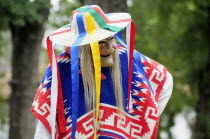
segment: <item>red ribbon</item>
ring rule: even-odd
[[[59,69],[56,61],[57,74],[58,84],[58,91],[57,106],[56,110],[57,112],[56,117],[58,125],[58,126],[60,133],[64,133],[66,130],[66,125],[65,114],[63,100],[62,90],[60,76]],[[52,56],[52,52],[54,51],[53,49],[51,40],[49,39],[49,35],[47,38],[47,45],[48,55],[50,63],[50,67],[52,71],[52,61],[53,57]]]
[[[135,41],[136,30],[134,22],[132,20],[131,24],[130,35],[130,40],[129,44],[130,43],[129,58],[129,64],[128,73],[129,71],[128,78],[128,109],[131,107],[129,107],[130,105],[130,101],[131,97],[130,99],[131,93],[131,84],[132,80],[133,64],[133,53],[134,49]]]

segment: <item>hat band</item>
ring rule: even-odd
[[[100,99],[101,83],[101,69],[100,54],[98,40],[95,34],[96,34],[96,28],[95,26],[93,17],[88,13],[85,13],[85,19],[87,27],[87,33],[91,43],[90,43],[93,59],[95,75],[96,93],[96,106],[95,119],[96,121],[94,125],[94,131],[95,129],[94,135],[94,139],[96,139],[97,133],[97,126],[99,114]]]

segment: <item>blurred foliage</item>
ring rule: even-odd
[[[58,9],[51,10],[51,14],[52,13],[49,19],[49,22],[52,27],[54,27],[58,28],[70,23],[70,18],[72,17],[70,17],[72,13],[73,10],[79,7],[80,7],[80,3],[78,1],[74,1],[70,2],[69,0],[60,0],[58,7]]]
[[[25,24],[26,24],[26,22],[32,23],[33,22],[42,22],[43,16],[39,14],[40,7],[49,7],[49,1],[47,0],[20,0],[16,1],[12,0],[1,0],[0,3],[0,16],[1,14],[0,23],[1,21],[0,29],[7,29],[9,25],[9,23],[17,26],[21,26]]]
[[[0,57],[6,57],[9,55],[5,54],[7,49],[6,48],[11,45],[11,40],[10,36],[9,27],[11,24],[17,26],[22,26],[28,23],[36,22],[41,23],[43,20],[43,16],[40,14],[38,13],[42,12],[39,10],[46,7],[50,7],[50,5],[49,0],[16,0],[18,1],[10,0],[0,0],[0,43]],[[11,48],[9,48],[10,50],[11,52]]]
[[[11,39],[10,32],[8,30],[2,31],[0,29],[0,64],[3,65],[10,65],[11,55],[12,48],[12,44],[10,40]]]
[[[5,125],[8,125],[9,121],[8,117],[9,111],[8,97],[9,97],[10,90],[8,89],[9,85],[7,84],[8,82],[8,74],[5,72],[1,72],[0,70],[0,131],[5,130],[3,129]]]
[[[182,111],[185,106],[189,106],[195,110],[198,97],[199,73],[203,71],[207,64],[209,56],[208,53],[210,48],[209,45],[209,16],[210,0],[203,1],[199,0],[173,0],[169,1],[163,0],[155,0],[157,1],[149,0],[133,0],[133,4],[130,8],[130,12],[137,28],[136,44],[135,48],[144,54],[156,60],[165,66],[166,66],[173,76],[174,80],[174,85],[173,94],[164,112],[161,116],[161,119],[164,124],[160,124],[161,126],[160,130],[168,131],[169,138],[173,138],[170,132],[170,127],[174,126],[174,116],[178,113]]]
[[[7,122],[8,124],[8,117],[9,110],[8,106],[9,108],[8,103],[0,94],[0,129],[1,131],[3,127]]]

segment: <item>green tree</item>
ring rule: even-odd
[[[203,1],[189,0],[174,0],[170,1],[160,0],[155,1],[151,0],[144,1],[142,0],[134,0],[133,5],[130,9],[134,20],[137,26],[137,38],[136,45],[140,51],[147,54],[154,59],[155,59],[164,64],[172,74],[174,78],[174,92],[168,106],[163,114],[162,119],[166,124],[160,129],[167,131],[169,134],[169,138],[173,138],[170,132],[170,127],[174,125],[173,120],[175,115],[183,110],[185,106],[193,108],[197,114],[197,122],[194,129],[194,138],[198,139],[203,138],[209,138],[210,125],[208,121],[210,117],[210,103],[210,88],[210,54],[209,39],[208,37],[210,33],[209,25],[210,7],[210,0]]]
[[[31,114],[30,111],[32,101],[38,85],[37,78],[37,74],[38,62],[41,45],[42,38],[44,33],[44,28],[49,15],[50,1],[48,0],[20,0],[16,1],[10,0],[0,0],[0,13],[1,17],[0,19],[1,23],[0,27],[0,31],[7,30],[11,30],[11,41],[13,46],[12,59],[12,78],[11,82],[12,94],[10,100],[10,128],[9,139],[29,139],[34,137],[35,120]]]

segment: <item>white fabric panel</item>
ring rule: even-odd
[[[46,128],[40,120],[38,120],[35,134],[34,139],[51,139],[51,135],[50,134]]]
[[[172,75],[168,72],[167,71],[166,79],[165,83],[160,93],[158,101],[160,115],[162,113],[166,106],[172,93],[173,84],[173,80]]]

